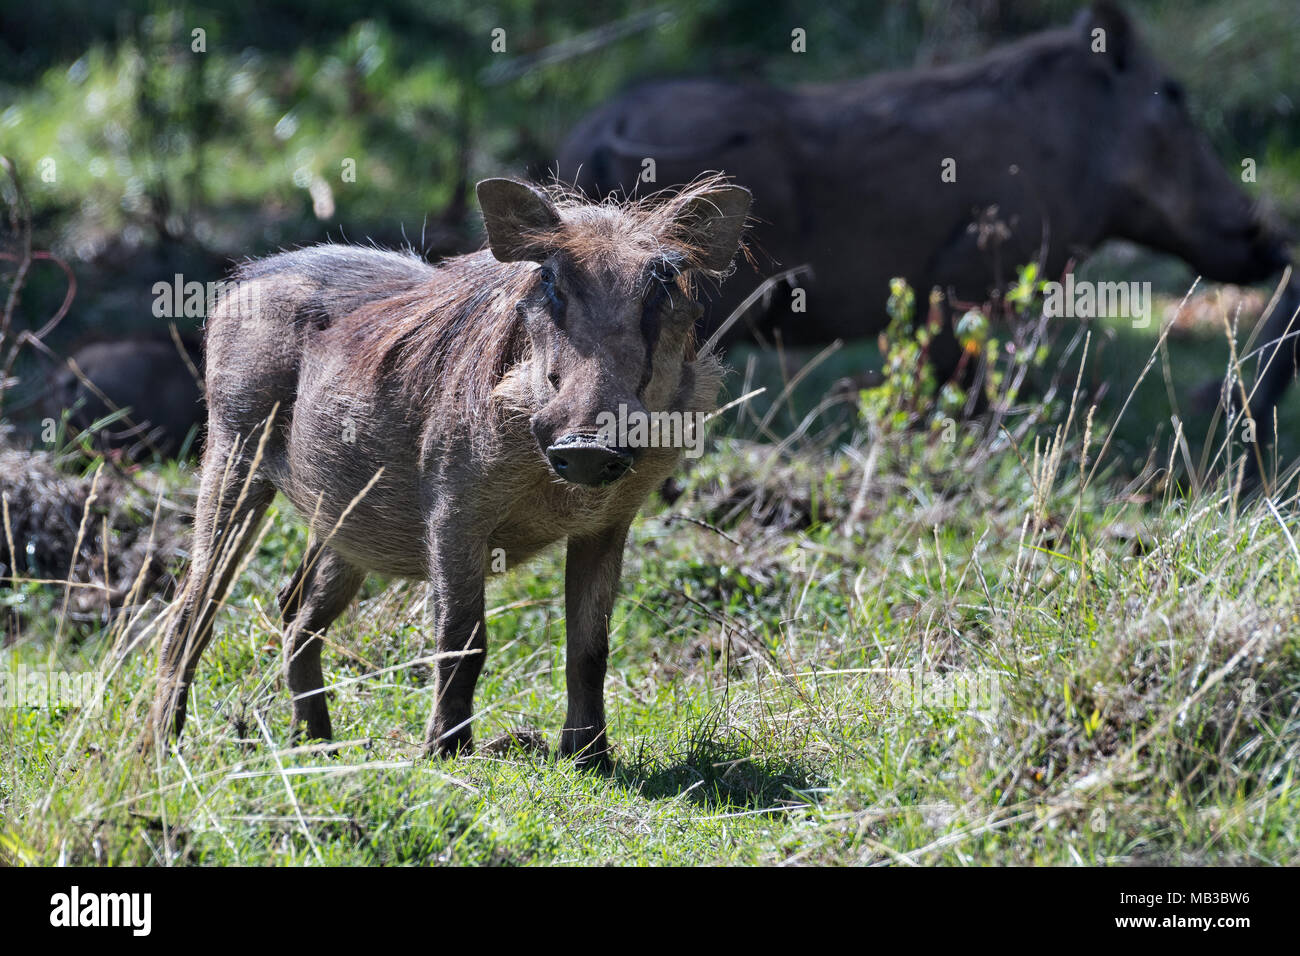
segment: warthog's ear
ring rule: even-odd
[[[496,259],[502,262],[529,261],[541,261],[549,255],[549,250],[538,239],[538,234],[552,230],[561,223],[558,211],[547,196],[540,190],[525,183],[503,178],[481,180],[477,185],[476,191],[488,235],[489,246]]]
[[[691,245],[699,249],[699,261],[702,269],[719,272],[724,271],[730,264],[738,249],[752,200],[752,194],[745,188],[733,185],[723,185],[695,196],[685,204],[677,219]]]
[[[1089,49],[1101,56],[1117,70],[1124,70],[1136,39],[1132,23],[1124,10],[1110,0],[1098,0],[1091,8],[1082,10],[1077,17],[1075,23]]]

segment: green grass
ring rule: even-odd
[[[1130,482],[1124,462],[1095,461],[1108,432],[1121,442],[1124,428],[1060,403],[1009,417],[1006,432],[945,444],[935,430],[858,427],[843,445],[797,440],[787,450],[725,434],[689,474],[686,495],[671,508],[653,501],[633,532],[612,633],[607,699],[617,762],[612,776],[584,772],[532,746],[483,746],[521,729],[555,744],[564,715],[562,557],[554,552],[490,585],[489,658],[476,696],[478,755],[445,761],[421,759],[417,748],[432,699],[428,668],[413,663],[433,649],[420,586],[374,580],[329,633],[325,659],[337,745],[293,748],[273,595],[304,547],[303,531],[287,510],[275,513],[202,664],[181,749],[142,758],[135,749],[151,687],[156,616],[133,621],[134,652],[122,627],[57,644],[39,629],[5,655],[10,666],[92,669],[104,680],[103,709],[7,707],[0,714],[0,853],[8,862],[132,864],[829,863],[966,864],[1299,863],[1300,794],[1292,783],[1300,741],[1300,513],[1290,484],[1267,502],[1242,503],[1221,481],[1189,499],[1161,478],[1169,441],[1157,445],[1158,466]],[[1071,426],[1055,457],[1048,444],[1069,416]]]

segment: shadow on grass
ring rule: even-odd
[[[612,777],[615,783],[633,790],[648,799],[682,799],[704,808],[733,809],[778,815],[809,806],[820,799],[822,782],[814,764],[784,754],[764,751],[751,738],[739,732],[720,727],[719,715],[716,711],[686,731],[679,743],[666,752],[644,745],[616,762]]]

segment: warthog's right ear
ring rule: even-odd
[[[699,263],[705,269],[719,273],[727,269],[738,249],[752,200],[752,194],[745,188],[734,185],[723,185],[701,193],[685,204],[677,219],[691,244],[699,250]]]
[[[543,261],[549,254],[549,250],[537,237],[560,225],[560,216],[552,202],[541,190],[522,182],[501,178],[481,180],[475,188],[487,231],[489,247],[496,259],[502,262],[529,261]]]

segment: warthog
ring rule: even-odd
[[[212,633],[213,615],[275,490],[283,492],[311,527],[307,555],[279,596],[295,726],[314,739],[332,736],[320,664],[321,634],[351,601],[368,571],[431,581],[436,634],[435,703],[425,736],[427,751],[449,753],[471,748],[471,698],[486,652],[484,581],[488,573],[515,566],[557,541],[567,540],[565,577],[568,708],[559,750],[584,762],[607,763],[603,695],[608,627],[628,525],[649,493],[670,475],[681,448],[612,446],[601,438],[597,422],[608,413],[707,412],[716,401],[721,365],[711,351],[695,348],[696,284],[725,272],[737,250],[750,204],[750,193],[713,176],[671,195],[635,203],[593,205],[567,193],[504,179],[485,180],[476,187],[490,249],[430,266],[411,255],[345,246],[319,246],[250,263],[239,279],[261,286],[255,311],[224,303],[210,319],[207,332],[208,433],[195,524],[193,557],[179,609],[163,641],[152,732],[182,731],[194,668]]]
[[[130,457],[139,452],[172,455],[180,451],[189,433],[204,421],[198,367],[201,362],[199,342],[182,338],[180,345],[169,339],[145,339],[93,343],[76,350],[70,357],[76,368],[62,367],[53,377],[43,403],[45,415],[56,420],[67,410],[69,423],[80,432],[117,411],[126,415],[94,433],[91,441],[100,448],[124,449]]]
[[[754,322],[754,332],[778,329],[787,345],[873,336],[887,324],[888,281],[900,275],[923,294],[935,286],[962,300],[984,301],[1010,278],[1013,267],[1042,258],[1049,279],[1107,238],[1124,238],[1177,255],[1208,279],[1240,283],[1259,281],[1282,269],[1288,258],[1282,236],[1266,226],[1188,115],[1181,87],[1165,75],[1123,13],[1104,3],[1082,12],[1071,27],[1037,33],[967,64],[879,75],[847,83],[791,89],[703,80],[659,82],[641,86],[599,108],[577,125],[559,152],[558,173],[593,196],[632,192],[652,159],[658,183],[684,182],[704,170],[722,170],[754,191],[756,273],[742,266],[707,318],[716,324],[774,267],[811,266],[812,278],[800,279],[806,312],[795,312],[783,300]],[[961,354],[950,328],[931,348],[939,372],[950,373]]]

